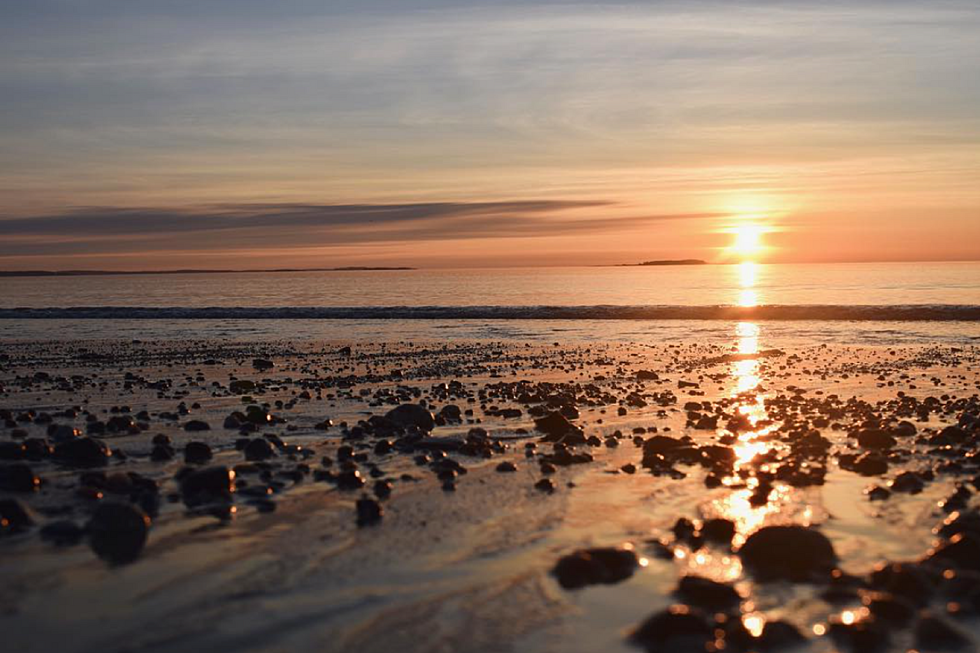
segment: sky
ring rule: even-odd
[[[786,262],[980,260],[980,2],[643,1],[639,2],[314,0],[34,0],[0,5],[0,269],[143,269],[310,267],[397,265],[428,267],[601,264],[673,258]],[[752,252],[731,247],[748,228],[760,236]]]

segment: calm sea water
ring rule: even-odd
[[[528,306],[655,305],[700,306],[748,303],[792,305],[980,305],[980,262],[955,263],[911,263],[798,265],[721,265],[662,267],[608,267],[272,273],[258,273],[13,278],[1,279],[0,301],[4,307],[142,306],[147,307],[341,307],[389,306]]]
[[[976,345],[980,340],[980,263],[768,265],[626,268],[610,267],[331,272],[146,275],[3,279],[0,294],[0,340],[87,338],[167,339],[206,338],[251,340],[310,339],[360,342],[471,339],[559,341],[621,340],[635,342],[724,341],[750,321],[768,346],[811,343]],[[724,311],[745,306],[750,314],[733,316]],[[713,313],[704,307],[723,307]]]

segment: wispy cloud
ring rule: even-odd
[[[712,213],[647,214],[597,218],[595,213],[614,205],[607,201],[518,200],[490,202],[446,202],[386,204],[305,204],[293,203],[213,205],[193,208],[84,208],[56,214],[37,215],[0,220],[0,257],[47,256],[62,254],[112,254],[137,249],[148,252],[170,250],[219,252],[239,248],[262,246],[273,249],[347,246],[374,243],[402,243],[453,240],[559,237],[600,231],[606,233],[664,221],[718,217]]]

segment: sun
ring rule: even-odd
[[[734,253],[746,259],[754,257],[763,251],[764,247],[762,240],[763,229],[759,225],[751,224],[742,224],[733,228],[734,237],[734,241],[731,248]]]

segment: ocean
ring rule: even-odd
[[[755,264],[660,267],[584,267],[505,269],[276,272],[4,278],[0,292],[0,339],[131,338],[169,338],[202,337],[257,339],[391,340],[494,339],[634,340],[723,336],[731,333],[731,323],[752,322],[780,341],[872,343],[974,342],[980,335],[980,262],[934,263]]]

